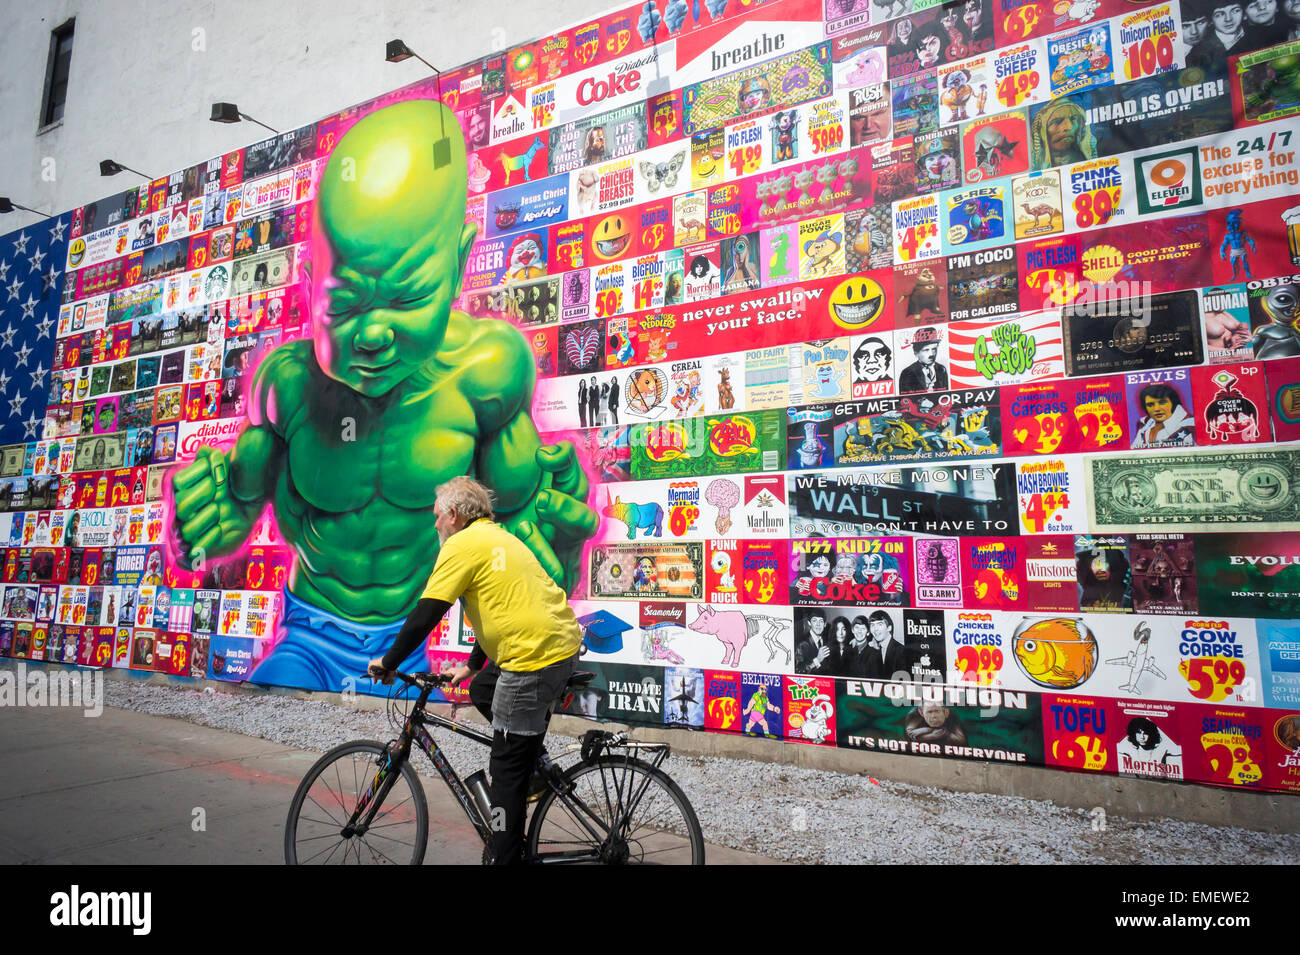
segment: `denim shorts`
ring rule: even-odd
[[[550,715],[575,667],[577,659],[576,655],[535,671],[518,671],[500,670],[492,701],[493,729],[507,734],[528,735],[542,735],[546,732]]]

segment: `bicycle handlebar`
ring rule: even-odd
[[[435,686],[442,686],[450,683],[451,674],[423,672],[410,674],[394,669],[391,674],[409,685],[420,686],[424,683],[429,683]],[[359,677],[365,679],[376,680],[375,676],[368,671]]]

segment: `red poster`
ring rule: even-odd
[[[581,268],[587,261],[584,255],[586,244],[586,230],[585,219],[559,224],[549,230],[550,245],[548,249],[548,257],[555,272]]]
[[[707,541],[706,600],[711,604],[737,604],[741,602],[743,550],[741,542],[733,539],[719,539]]]
[[[164,672],[174,676],[188,676],[190,663],[192,634],[185,632],[166,632],[159,635],[160,647],[167,646],[167,653],[162,662]]]
[[[641,236],[636,224],[640,221],[640,206],[631,206],[608,213],[589,217],[585,220],[583,262],[591,266],[598,266],[616,261],[635,257],[642,253]]]
[[[1268,710],[1207,705],[1187,705],[1185,709],[1184,726],[1184,766],[1189,780],[1236,788],[1261,788],[1264,783],[1264,768],[1267,758],[1267,738],[1273,727]]]
[[[1054,381],[1006,386],[1000,390],[1004,452],[1009,455],[1035,455],[1075,453],[1078,449],[1078,424],[1074,415],[1074,407],[1069,398],[1070,392],[1078,390],[1079,382]]]
[[[116,628],[112,626],[104,626],[97,628],[86,627],[87,637],[93,630],[95,642],[91,665],[103,667],[113,666],[113,662]]]
[[[1227,445],[1272,441],[1272,431],[1269,420],[1269,405],[1264,363],[1252,363],[1196,367],[1191,369],[1193,402],[1196,425],[1196,446],[1201,447],[1219,447]]]
[[[1080,283],[1071,299],[1095,302],[1200,287],[1210,270],[1210,245],[1206,220],[1202,214],[1161,220],[1158,227],[1149,222],[1139,222],[1110,228],[1091,233],[1080,244]]]
[[[741,542],[741,575],[742,601],[747,604],[785,605],[788,599],[788,562],[789,542],[784,540],[762,541],[749,540]]]
[[[545,133],[525,136],[511,140],[497,143],[467,155],[467,173],[472,194],[490,192],[528,181],[536,182],[546,179],[548,174],[548,137]]]
[[[243,181],[244,150],[240,149],[223,155],[220,184],[223,189],[238,185]]]
[[[1300,712],[1288,710],[1269,710],[1264,725],[1266,733],[1264,743],[1265,763],[1265,784],[1269,789],[1290,792],[1300,792]]]
[[[1118,732],[1114,701],[1052,694],[1043,694],[1042,705],[1045,761],[1047,765],[1083,771],[1115,773],[1117,762],[1115,750]]]
[[[636,343],[636,364],[689,359],[727,352],[856,334],[887,332],[893,328],[892,315],[888,305],[893,292],[892,270],[878,270],[845,277],[836,277],[730,296],[629,316],[629,333]]]
[[[1264,365],[1269,399],[1269,412],[1274,440],[1281,442],[1300,440],[1300,358],[1288,358],[1269,361]]]
[[[829,678],[785,676],[783,680],[784,694],[784,720],[787,739],[801,742],[831,746],[835,746],[835,695],[834,680]]]
[[[1296,205],[1294,195],[1286,198],[1247,203],[1227,209],[1212,210],[1205,214],[1208,221],[1208,244],[1212,269],[1212,281],[1200,280],[1194,286],[1266,279],[1281,276],[1290,276],[1300,270],[1300,255],[1292,251],[1289,239],[1292,227],[1287,224],[1286,213]]]
[[[637,232],[637,244],[644,256],[673,248],[674,233],[673,228],[673,199],[660,199],[638,206],[629,211],[633,216],[634,227]]]
[[[963,537],[961,541],[962,575],[964,606],[969,609],[992,610],[1016,610],[1025,608],[1024,570],[1025,546],[1023,537],[984,538],[980,537]]]
[[[652,148],[682,138],[683,123],[681,90],[678,89],[649,98],[647,102],[648,147]]]
[[[1077,428],[1077,445],[1073,450],[1085,453],[1129,449],[1124,376],[1109,376],[1064,383],[1068,403],[1072,407]]]
[[[1078,611],[1078,591],[1073,537],[1066,535],[1038,535],[1019,538],[1025,549],[1025,608],[1033,613],[1073,613]]]
[[[705,670],[703,675],[705,687],[705,729],[728,732],[738,732],[740,728],[740,673],[732,671]]]
[[[1116,772],[1125,775],[1182,782],[1186,777],[1184,765],[1185,751],[1189,738],[1186,731],[1185,707],[1162,701],[1129,699],[1114,702]]]
[[[1060,307],[1074,300],[1076,290],[1082,278],[1080,236],[1063,236],[1020,243],[1017,247],[1020,253],[1020,303],[1022,312],[1044,311]]]

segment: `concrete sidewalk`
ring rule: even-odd
[[[320,754],[177,720],[108,707],[99,718],[85,719],[80,708],[0,708],[0,864],[282,864],[285,814],[298,783]],[[431,820],[425,861],[429,864],[479,864],[483,845],[441,779],[424,779]],[[706,855],[710,864],[763,864],[777,861],[709,844]],[[421,754],[415,760],[422,774],[430,767]],[[198,817],[203,816],[206,830],[194,831]]]

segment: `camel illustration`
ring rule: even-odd
[[[1027,203],[1022,203],[1022,207],[1028,215],[1033,216],[1035,221],[1031,228],[1038,228],[1040,217],[1044,215],[1048,217],[1050,227],[1053,216],[1058,212],[1053,206],[1045,203],[1040,203],[1032,207]]]

